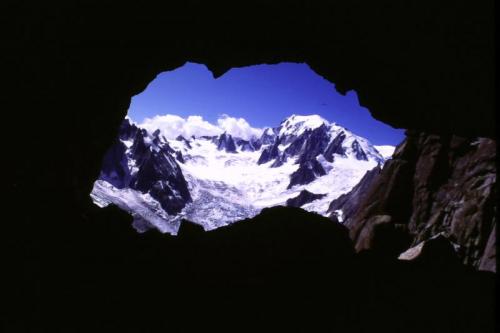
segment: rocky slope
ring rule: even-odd
[[[118,189],[129,188],[143,193],[147,193],[154,199],[159,202],[162,208],[169,214],[179,213],[191,199],[183,173],[175,159],[182,160],[182,155],[172,155],[176,153],[161,136],[159,131],[155,131],[152,135],[126,120],[122,123],[119,133],[119,138],[109,150],[103,160],[103,165],[99,179],[107,182]]]
[[[379,165],[366,173],[357,185],[349,192],[342,195],[330,203],[327,213],[331,219],[340,222],[348,221],[357,211],[361,203],[366,196],[370,187],[376,178],[381,173],[381,169]]]
[[[408,131],[406,140],[398,146],[391,160],[387,161],[382,170],[375,169],[367,173],[361,182],[349,193],[336,199],[331,203],[329,211],[334,219],[343,218],[343,222],[349,229],[357,250],[374,249],[376,243],[385,242],[394,243],[393,255],[406,247],[420,243],[438,235],[445,237],[454,245],[457,254],[463,263],[481,269],[496,271],[496,212],[497,208],[496,195],[497,191],[495,158],[496,154],[496,141],[484,138],[467,139],[455,136],[441,136]]]

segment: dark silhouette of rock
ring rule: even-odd
[[[452,270],[461,269],[461,264],[454,246],[451,241],[441,234],[435,236],[418,244],[399,255],[399,260],[411,260],[419,264],[427,266],[427,267],[431,265],[441,269]]]
[[[346,228],[341,225],[335,224],[326,218],[317,214],[307,212],[299,208],[285,207],[264,208],[260,214],[253,218],[232,224],[228,226],[207,232],[203,240],[204,255],[198,260],[210,263],[208,270],[215,272],[223,278],[228,275],[246,284],[255,285],[265,284],[284,291],[293,286],[297,286],[318,279],[326,282],[329,276],[333,278],[333,269],[322,264],[323,260],[332,262],[336,265],[348,264],[353,257],[354,251]]]
[[[182,220],[181,224],[178,231],[178,236],[187,239],[191,239],[195,237],[202,237],[205,232],[205,231],[201,225],[192,222],[187,220]]]
[[[307,203],[323,198],[327,194],[315,194],[306,190],[302,190],[299,194],[299,195],[293,198],[288,199],[286,202],[286,206],[291,207],[300,207]]]
[[[317,178],[326,174],[325,170],[323,168],[319,162],[315,159],[301,163],[299,167],[290,177],[290,182],[287,188],[289,189],[296,185],[302,185],[307,184],[313,181]]]
[[[366,227],[360,231],[359,240],[356,244],[356,249],[359,251],[368,249],[386,258],[396,258],[411,245],[412,239],[405,224],[393,220],[391,216],[387,215],[372,215],[366,223]]]

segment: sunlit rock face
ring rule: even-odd
[[[408,131],[406,140],[398,146],[391,160],[387,162],[382,170],[375,169],[365,175],[361,182],[350,192],[339,197],[330,204],[329,215],[335,219],[342,219],[343,223],[350,228],[357,250],[371,248],[370,241],[373,235],[375,217],[381,215],[390,216],[393,226],[405,227],[406,234],[412,237],[414,246],[437,235],[443,235],[456,245],[457,254],[464,263],[478,268],[492,271],[496,270],[495,232],[496,228],[496,141],[484,138],[463,138],[455,136],[440,136]]]
[[[176,234],[182,218],[202,225],[207,231],[236,221],[255,216],[263,208],[287,204],[288,199],[300,198],[292,201],[294,205],[326,216],[331,201],[352,189],[368,171],[383,164],[386,158],[367,140],[334,123],[329,122],[317,115],[305,116],[292,115],[281,122],[280,126],[265,129],[259,137],[242,139],[225,132],[217,136],[204,136],[187,138],[180,136],[170,140],[159,130],[149,132],[125,119],[120,129],[119,138],[105,156],[100,177],[95,183],[91,196],[96,204],[103,206],[114,204],[134,215],[134,227],[141,232],[154,227],[161,231]]]

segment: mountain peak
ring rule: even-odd
[[[328,121],[319,115],[317,114],[306,115],[302,115],[292,114],[293,115],[289,116],[282,121],[282,123],[288,122],[292,123],[301,122],[308,122],[327,123],[328,125]]]
[[[279,136],[284,135],[293,135],[298,136],[304,132],[305,130],[318,128],[323,125],[328,125],[330,124],[327,120],[316,114],[303,116],[304,115],[294,115],[284,119],[281,123],[280,127]]]
[[[228,131],[221,131],[211,135],[190,137],[183,132],[174,138],[165,139],[157,129],[151,127],[151,132],[131,124],[129,119],[125,120],[120,129],[119,140],[106,156],[99,180],[92,195],[100,203],[114,203],[121,205],[161,231],[176,234],[182,217],[203,225],[207,231],[254,215],[263,208],[280,204],[295,205],[327,216],[329,204],[347,189],[353,188],[366,171],[386,161],[377,149],[386,150],[390,154],[390,147],[380,146],[375,147],[367,140],[348,131],[343,127],[327,121],[318,115],[291,115],[277,127],[264,128],[260,138],[251,139],[234,136]]]
[[[273,135],[274,133],[274,131],[272,127],[265,127],[263,130],[262,135]]]

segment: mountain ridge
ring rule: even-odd
[[[225,132],[219,135],[186,138],[181,135],[171,140],[158,129],[151,134],[145,129],[132,123],[126,118],[120,127],[119,140],[110,148],[103,161],[103,168],[91,194],[94,201],[101,206],[115,204],[126,210],[134,216],[134,226],[141,232],[153,227],[175,235],[182,219],[186,218],[209,230],[256,215],[262,208],[286,204],[287,200],[295,197],[302,191],[318,194],[329,193],[324,196],[310,196],[316,199],[304,202],[301,207],[326,216],[331,201],[352,189],[368,170],[384,163],[385,159],[369,141],[332,122],[331,123],[317,115],[305,116],[293,115],[284,119],[278,127],[264,129],[260,137],[253,136],[248,141]]]

